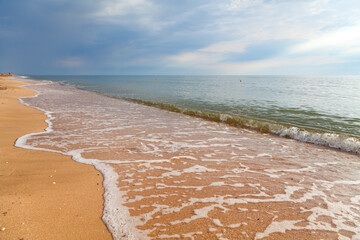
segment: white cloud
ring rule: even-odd
[[[107,0],[105,1],[100,1],[98,6],[98,10],[91,14],[91,17],[94,17],[97,21],[102,22],[121,25],[138,29],[139,27],[143,30],[154,31],[158,31],[163,29],[169,23],[162,21],[158,18],[160,10],[160,6],[155,4],[149,0]]]
[[[177,43],[171,51],[178,50],[178,54],[167,55],[161,51],[150,56],[141,56],[132,61],[134,65],[138,64],[142,65],[152,63],[160,63],[166,66],[193,69],[215,70],[221,73],[254,73],[273,68],[313,66],[346,62],[345,55],[356,54],[360,52],[360,25],[353,24],[359,20],[359,11],[355,8],[360,6],[360,2],[349,0],[338,2],[325,0],[283,1],[244,0],[212,1],[201,4],[183,3],[186,5],[177,11],[167,2],[147,0],[106,0],[100,2],[98,10],[93,14],[97,20],[125,26],[143,31],[162,31],[159,39],[153,39],[152,44],[156,45],[156,41],[164,43],[168,49],[172,40]],[[278,40],[283,40],[287,43],[298,43],[287,49],[276,46],[280,50],[270,57],[264,54],[263,59],[252,61],[246,59],[237,61],[231,60],[230,55],[234,58],[238,54],[244,53],[249,49],[253,50],[256,45],[269,42],[269,46]],[[192,44],[186,44],[182,47],[178,38],[188,43],[193,40],[198,41],[192,46],[199,46],[195,49],[191,49]],[[159,57],[159,61],[148,61],[155,56]],[[261,52],[257,51],[257,58],[261,58]],[[248,53],[243,57],[248,57],[252,53]],[[141,48],[146,52],[152,50]],[[124,52],[120,51],[119,57]],[[160,56],[164,56],[163,61]]]
[[[246,45],[247,45],[245,41],[224,41],[226,42],[222,42],[216,43],[201,49],[198,50],[202,52],[228,53],[230,52],[235,53],[239,53],[244,52],[244,49]]]
[[[196,52],[192,53],[188,52],[168,57],[164,64],[168,66],[181,68],[188,67],[193,67],[197,69],[209,70],[216,73],[237,74],[273,74],[272,70],[275,68],[281,68],[285,73],[287,68],[293,67],[298,68],[309,66],[317,66],[329,64],[342,63],[343,60],[326,55],[298,57],[288,56],[283,56],[265,59],[250,61],[243,61],[239,62],[233,61],[226,61],[226,56],[218,53],[206,53]]]
[[[124,16],[129,15],[129,13],[139,12],[143,14],[145,10],[153,7],[153,6],[150,1],[142,0],[129,0],[125,1],[121,0],[113,0],[109,1],[105,1],[103,5],[94,15],[100,17],[105,17]]]
[[[356,25],[358,26],[345,27],[335,30],[321,34],[318,36],[303,43],[297,45],[293,47],[290,51],[292,53],[301,53],[320,50],[330,52],[339,51],[344,52],[351,53],[353,49],[357,52],[360,47],[360,25]]]
[[[226,7],[227,9],[231,11],[242,10],[246,8],[260,4],[264,1],[260,0],[230,0],[230,2]]]
[[[168,65],[177,66],[183,66],[181,67],[187,66],[187,67],[191,66],[202,67],[212,65],[217,63],[224,59],[221,55],[214,53],[191,52],[185,52],[175,55],[169,56],[165,59],[167,59],[167,63]]]
[[[204,47],[174,55],[168,58],[172,66],[189,67],[215,70],[221,73],[248,74],[269,71],[273,68],[300,68],[349,62],[345,55],[356,54],[360,53],[360,24],[357,24],[359,13],[354,7],[360,5],[352,0],[342,4],[327,0],[305,1],[269,1],[265,2],[258,0],[233,0],[228,4],[219,4],[207,8],[214,11],[215,20],[212,25],[208,25],[209,29],[203,29],[217,33],[219,40]],[[231,61],[230,54],[240,54],[245,52],[250,45],[254,46],[271,40],[285,40],[298,43],[294,46],[277,53],[274,57],[265,57],[259,60],[253,61],[244,60],[240,61]]]

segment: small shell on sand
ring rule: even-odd
[[[7,228],[4,227],[0,228],[0,231],[5,231],[6,229]]]
[[[53,182],[53,184],[56,184],[56,182]]]

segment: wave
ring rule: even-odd
[[[302,142],[314,144],[323,146],[335,149],[339,149],[351,153],[360,154],[360,138],[356,136],[350,136],[350,135],[324,131],[320,130],[295,126],[288,124],[270,122],[268,121],[229,114],[228,113],[214,112],[199,110],[183,107],[177,105],[125,97],[121,97],[107,94],[101,91],[83,88],[85,87],[76,85],[67,81],[61,81],[57,84],[64,85],[68,85],[76,87],[76,88],[97,93],[112,98],[122,99],[136,103],[158,108],[169,111],[180,113],[191,116],[200,118],[211,121],[224,123],[233,127],[251,129],[262,133],[266,133],[297,140]],[[45,83],[55,83],[51,80],[41,80]]]
[[[19,75],[16,77],[18,77],[22,79],[28,79],[30,77],[26,76]]]
[[[241,116],[216,112],[204,111],[181,107],[176,105],[130,98],[121,98],[129,101],[166,110],[200,118],[211,121],[221,122],[234,127],[250,129],[263,133],[273,134],[282,137],[294,139],[302,142],[314,144],[341,150],[356,154],[360,154],[360,138],[344,134],[332,133],[314,129],[304,128],[284,124],[274,123],[262,120],[248,118]],[[109,97],[117,98],[118,97],[110,96]]]

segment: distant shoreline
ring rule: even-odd
[[[11,77],[16,76],[11,73],[6,74],[2,73],[0,73],[0,77]]]

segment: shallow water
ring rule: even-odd
[[[98,91],[108,95],[139,100],[147,104],[181,112],[186,112],[196,116],[217,121],[224,121],[234,126],[244,127],[312,143],[341,149],[352,152],[360,153],[360,76],[355,76],[34,76],[39,79],[58,81],[64,84],[70,84],[84,89]]]
[[[53,83],[29,87],[39,92],[37,97],[22,99],[24,103],[48,112],[50,127],[47,132],[24,136],[17,141],[17,146],[54,151],[73,156],[76,161],[92,164],[104,174],[105,199],[104,220],[116,239],[175,239],[179,238],[198,239],[286,239],[298,237],[309,239],[359,239],[360,235],[360,156],[245,129],[234,128],[222,123],[213,122],[109,97],[103,95]]]

